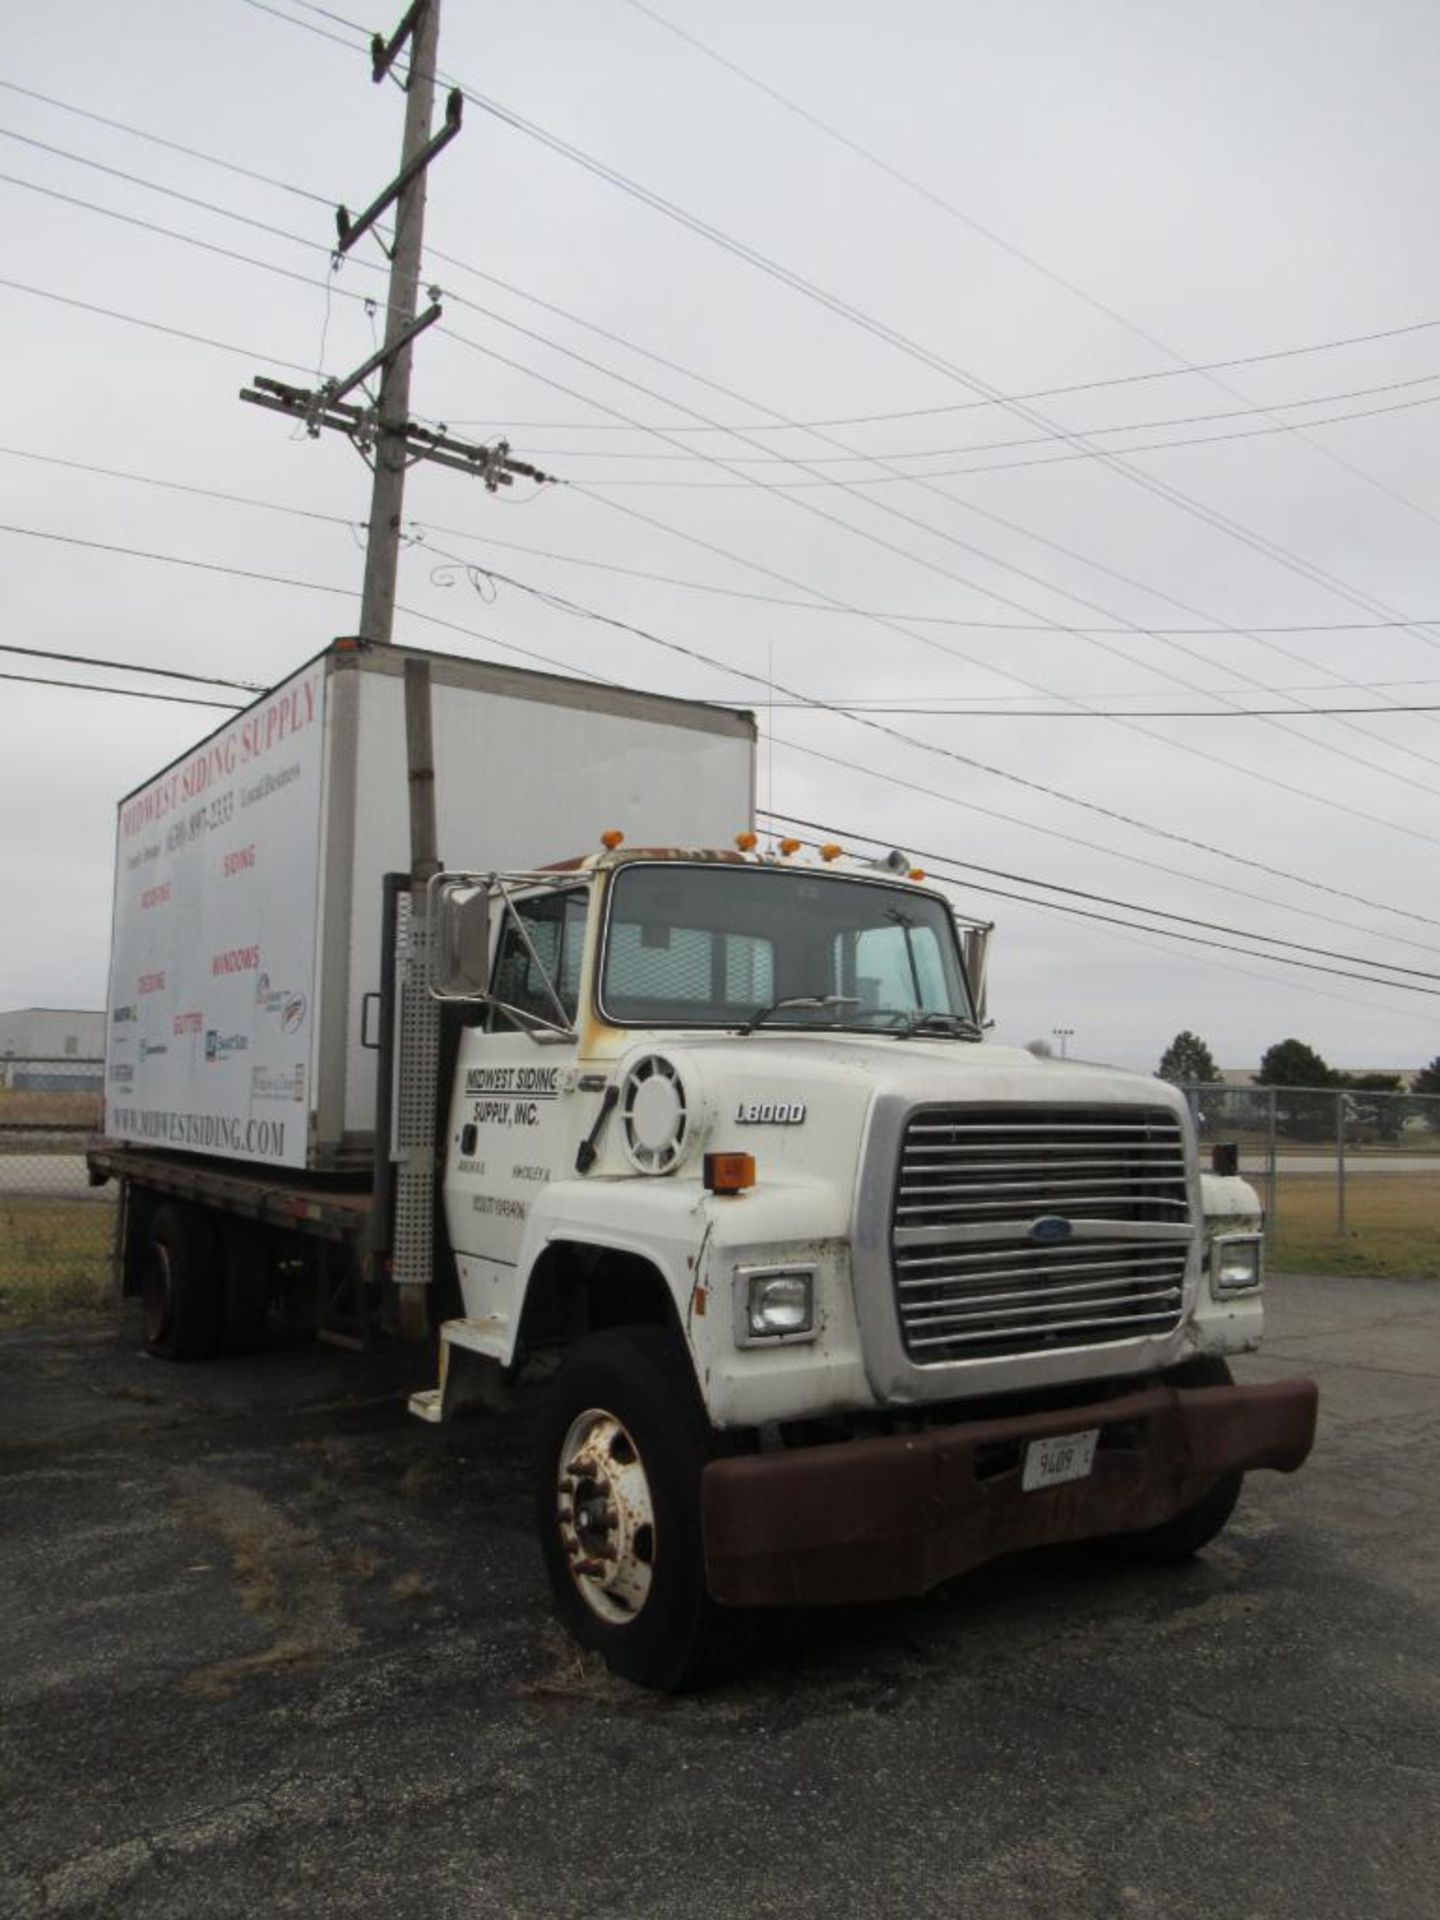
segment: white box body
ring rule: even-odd
[[[407,648],[331,650],[313,660],[119,803],[107,1032],[106,1134],[115,1140],[311,1171],[363,1164],[374,1137],[375,1053],[362,1045],[363,996],[380,988],[383,875],[410,867],[403,672]],[[632,845],[723,846],[752,824],[755,726],[750,714],[440,655],[430,655],[439,856],[449,869],[526,868],[594,851],[605,828],[619,828]]]

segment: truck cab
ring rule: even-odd
[[[444,1149],[443,1205],[464,1311],[441,1327],[441,1382],[413,1410],[438,1420],[529,1364],[555,1368],[537,1483],[542,1540],[561,1617],[624,1674],[660,1686],[690,1683],[718,1657],[740,1608],[913,1594],[996,1553],[1045,1540],[1121,1533],[1158,1551],[1191,1550],[1224,1524],[1246,1469],[1300,1464],[1314,1431],[1313,1387],[1236,1388],[1223,1357],[1258,1345],[1264,1310],[1259,1201],[1244,1181],[1202,1173],[1185,1100],[1162,1082],[995,1046],[984,1034],[984,928],[958,926],[947,900],[897,855],[877,867],[754,853],[746,835],[735,852],[623,848],[538,873],[440,875],[432,884],[433,986],[461,1023]]]

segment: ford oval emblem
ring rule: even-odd
[[[1067,1217],[1049,1215],[1040,1217],[1033,1221],[1029,1230],[1029,1237],[1034,1241],[1047,1246],[1070,1239],[1072,1232],[1072,1223]]]

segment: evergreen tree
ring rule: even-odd
[[[1337,1123],[1334,1098],[1318,1090],[1336,1087],[1339,1078],[1318,1053],[1305,1042],[1292,1038],[1273,1044],[1263,1055],[1255,1084],[1288,1089],[1317,1089],[1313,1092],[1291,1091],[1276,1096],[1276,1125],[1281,1134],[1297,1139],[1318,1140],[1333,1137]]]
[[[1181,1030],[1164,1051],[1156,1071],[1157,1077],[1176,1084],[1219,1084],[1222,1076],[1206,1043],[1196,1034],[1188,1030]]]

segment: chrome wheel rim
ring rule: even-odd
[[[640,1614],[651,1592],[655,1563],[656,1529],[651,1491],[640,1451],[622,1421],[609,1411],[588,1408],[572,1422],[560,1451],[556,1496],[556,1516],[567,1565],[581,1597],[594,1614],[608,1625],[626,1625]]]

